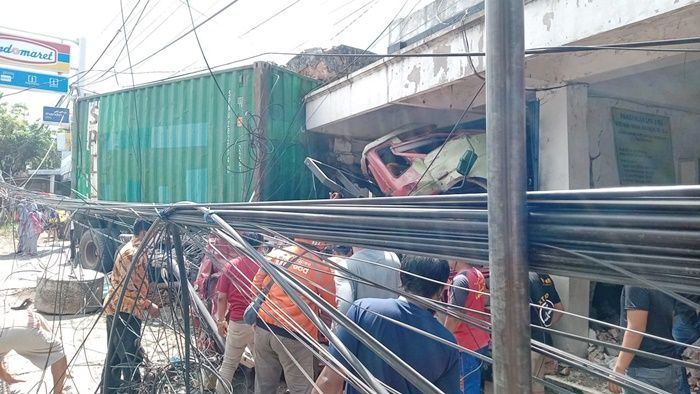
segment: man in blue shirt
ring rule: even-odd
[[[460,393],[460,354],[456,348],[427,337],[421,333],[408,329],[386,319],[387,318],[410,325],[422,331],[455,343],[455,337],[433,317],[433,312],[402,297],[398,299],[382,299],[368,298],[355,301],[348,310],[347,316],[433,384],[445,393]],[[439,299],[450,271],[447,261],[438,259],[414,256],[406,256],[401,263],[401,283],[406,292],[419,296],[432,299]],[[401,393],[420,393],[418,389],[371,350],[359,341],[343,327],[339,327],[338,338],[377,379]],[[330,368],[325,368],[316,382],[321,393],[331,394],[342,393],[345,379]],[[335,347],[330,346],[330,353],[352,370],[347,362],[339,353]],[[350,394],[360,392],[348,382],[345,388],[345,393]],[[320,393],[314,389],[313,393]]]

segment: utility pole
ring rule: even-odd
[[[83,90],[86,64],[86,37],[80,37],[77,41],[79,48],[79,61],[77,75],[76,85],[78,98],[84,96],[85,94]]]
[[[495,393],[524,393],[531,390],[529,305],[527,271],[526,208],[526,164],[524,62],[524,0],[485,0],[486,72],[486,112],[488,163],[488,218],[493,352]]]

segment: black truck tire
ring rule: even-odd
[[[113,260],[116,247],[114,241],[105,236],[101,233],[107,229],[90,229],[82,233],[79,245],[79,261],[81,266],[86,269],[104,272],[110,272],[113,266]]]

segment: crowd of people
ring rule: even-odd
[[[481,269],[466,262],[406,255],[400,257],[394,252],[319,243],[306,239],[295,239],[293,244],[266,251],[262,237],[256,234],[244,234],[245,241],[270,261],[293,276],[304,286],[337,310],[407,363],[429,382],[445,392],[481,393],[483,384],[482,369],[490,346],[487,281]],[[201,296],[209,306],[225,345],[217,393],[226,393],[246,349],[251,350],[255,363],[255,393],[275,393],[282,377],[290,393],[358,391],[336,368],[320,368],[313,345],[326,341],[316,324],[305,314],[292,297],[248,256],[239,253],[226,242],[214,235],[210,241],[195,284]],[[140,323],[145,315],[157,313],[157,306],[146,299],[147,280],[145,259],[138,260],[118,313],[114,296],[106,307],[108,321],[110,361],[106,369],[108,389],[118,390],[121,382],[138,378],[136,370],[112,368],[119,364],[136,365],[140,362],[136,334],[140,333]],[[344,325],[330,324],[342,344],[382,383],[402,393],[420,392],[413,383],[396,371],[360,341]],[[534,325],[549,327],[560,317],[557,313],[562,307],[551,278],[545,275],[531,274],[532,301],[543,307],[532,311]],[[147,230],[146,222],[135,223],[134,237],[118,254],[112,277],[112,293],[120,291],[126,271]],[[302,297],[309,309],[327,324],[331,321],[318,305],[307,297]],[[348,371],[355,371],[333,342],[327,350],[345,365]],[[436,313],[425,300],[441,303],[452,313]],[[540,377],[545,371],[542,360],[534,363]],[[120,338],[114,338],[114,332],[127,331]],[[551,344],[549,334],[540,339]],[[465,322],[464,316],[479,323]],[[431,336],[440,337],[443,341],[434,341]]]
[[[334,306],[364,331],[406,362],[427,380],[446,393],[482,393],[484,357],[489,355],[491,339],[488,327],[488,283],[481,268],[464,261],[435,259],[409,255],[399,256],[392,252],[336,245],[325,250],[333,265],[323,261],[324,250],[315,242],[297,238],[298,245],[275,249],[266,255],[269,260],[297,277],[308,288]],[[281,287],[277,286],[251,259],[242,256],[232,259],[219,280],[217,288],[217,320],[222,334],[227,333],[222,377],[230,381],[246,346],[254,351],[256,372],[255,393],[273,393],[283,375],[290,393],[352,393],[360,391],[335,368],[324,368],[319,374],[314,365],[315,360],[310,342],[320,338],[317,328],[294,303]],[[684,347],[638,335],[639,341],[629,340],[638,331],[689,344],[699,339],[700,329],[697,311],[655,290],[626,286],[623,291],[621,325],[628,328],[623,346],[679,359]],[[533,340],[551,346],[555,343],[548,329],[559,322],[565,310],[553,280],[549,275],[529,272],[529,298]],[[689,393],[685,370],[665,361],[651,361],[633,352],[621,352],[615,371],[671,392]],[[334,330],[342,344],[382,383],[401,393],[421,392],[410,381],[395,370],[344,326],[335,324]],[[533,350],[531,362],[533,376],[538,378],[557,373],[557,361]],[[267,294],[252,325],[244,320],[244,313],[259,292]],[[436,313],[420,299],[442,302],[454,313]],[[356,371],[332,342],[328,351],[350,371]],[[544,393],[544,386],[533,380],[532,393]],[[264,248],[260,240],[250,237],[252,245],[262,252]],[[635,316],[650,313],[652,317],[641,323]],[[310,308],[322,316],[316,304],[306,299]],[[451,346],[430,337],[438,337],[459,346]],[[619,385],[610,383],[610,392],[619,392]]]
[[[490,351],[488,280],[481,268],[462,261],[407,255],[399,256],[394,252],[325,244],[306,239],[295,239],[293,244],[267,250],[262,237],[256,234],[243,234],[246,242],[280,269],[286,271],[309,291],[342,313],[353,323],[405,362],[429,383],[446,393],[482,393],[484,381],[482,371]],[[200,294],[210,305],[219,333],[226,339],[217,393],[228,393],[246,347],[252,352],[255,363],[255,393],[276,393],[282,377],[290,393],[351,393],[362,392],[346,374],[359,372],[344,355],[349,352],[383,385],[402,393],[421,392],[411,380],[393,368],[345,325],[333,324],[333,330],[340,343],[331,341],[327,351],[345,368],[327,367],[320,369],[315,347],[325,339],[315,323],[304,312],[290,295],[249,257],[238,252],[219,237],[213,237],[196,285]],[[623,346],[679,359],[682,347],[636,333],[645,332],[666,339],[692,343],[700,337],[697,311],[687,308],[658,291],[626,286],[622,298],[622,325],[627,327]],[[121,381],[134,379],[138,372],[113,367],[120,364],[137,365],[139,361],[138,336],[143,315],[158,315],[158,307],[147,299],[146,260],[139,259],[119,312],[113,299],[107,306],[110,358],[106,370],[108,392],[117,392]],[[552,346],[553,340],[549,328],[561,319],[565,310],[552,278],[532,271],[529,275],[529,296],[533,340]],[[675,365],[622,351],[614,371],[636,378],[652,386],[683,394],[684,370]],[[148,228],[147,222],[136,221],[133,239],[119,251],[112,278],[112,292],[121,290],[123,276]],[[540,378],[557,371],[556,361],[533,351],[532,376]],[[308,308],[330,327],[331,319],[308,297],[301,297]],[[127,333],[126,337],[114,338],[114,324]],[[532,392],[544,393],[544,386],[533,381]],[[443,305],[448,307],[438,314],[430,305]],[[610,391],[620,393],[620,386],[610,383]]]
[[[290,393],[353,393],[364,391],[357,385],[380,384],[402,393],[420,393],[416,381],[399,372],[357,335],[351,326],[362,330],[417,372],[421,380],[447,393],[481,393],[484,385],[483,371],[490,349],[488,280],[482,269],[467,262],[410,255],[398,255],[394,252],[326,244],[298,237],[293,243],[268,249],[261,235],[248,233],[243,235],[247,243],[310,292],[306,296],[290,294],[247,254],[243,254],[216,236],[212,238],[196,284],[201,296],[208,301],[220,335],[226,339],[217,393],[228,393],[246,347],[252,352],[255,364],[255,393],[276,393],[282,379]],[[691,306],[698,296],[689,296],[690,303],[679,302],[663,292],[625,285],[622,295],[622,326],[627,327],[622,345],[632,351],[621,351],[613,372],[627,375],[647,384],[670,392],[689,393],[684,369],[661,358],[638,353],[633,350],[678,359],[684,348],[673,341],[689,344],[700,338],[698,311]],[[159,307],[148,298],[147,256],[143,253],[135,260],[150,224],[138,219],[133,227],[133,238],[118,251],[105,306],[108,335],[108,354],[103,377],[107,394],[120,392],[140,379],[138,368],[143,356],[140,346],[141,326],[146,317],[159,315]],[[0,357],[12,348],[40,367],[53,367],[56,388],[61,388],[67,372],[61,346],[46,335],[46,324],[40,317],[30,314],[8,320],[0,333]],[[550,328],[560,320],[565,310],[552,278],[548,275],[531,272],[529,276],[529,297],[533,341],[553,345]],[[539,378],[557,371],[556,361],[546,356],[532,352],[532,375]],[[317,326],[321,320],[337,339],[330,342],[326,350],[339,364],[322,367],[318,355],[318,343],[329,343]],[[327,312],[319,303],[335,308],[354,324],[332,324]],[[31,334],[28,330],[40,332],[45,340],[27,349],[21,338]],[[368,383],[349,378],[349,374],[361,375],[358,362],[377,379]],[[14,379],[4,368],[0,368],[0,379],[10,382]],[[620,385],[611,381],[609,388],[612,393],[622,392]],[[531,391],[544,393],[544,387],[535,380]],[[310,311],[319,318],[310,319],[303,309]],[[299,307],[298,296],[307,307]]]

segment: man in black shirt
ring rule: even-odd
[[[700,338],[700,317],[695,309],[686,303],[676,301],[674,316],[673,329],[672,333],[675,340],[685,344],[692,344]],[[678,394],[690,394],[690,389],[687,377],[687,372],[685,368],[682,368],[682,378],[679,383]],[[682,295],[694,303],[700,303],[700,295]],[[687,346],[678,346],[677,351],[677,357],[680,358]]]
[[[621,325],[628,329],[672,340],[674,300],[670,297],[656,290],[652,290],[630,286],[625,286],[621,296]],[[614,371],[628,376],[668,392],[677,392],[682,369],[677,365],[673,365],[662,361],[641,356],[629,352],[621,351],[617,359]],[[625,331],[622,344],[625,348],[636,349],[669,357],[677,357],[676,347],[671,343],[655,340],[631,331]],[[611,382],[608,389],[614,393],[621,393],[621,387]],[[635,391],[624,390],[626,393]]]
[[[559,311],[564,309],[559,295],[553,281],[549,275],[545,274],[539,274],[535,272],[529,272],[529,287],[530,303],[541,306],[540,307],[530,306],[531,322],[534,325],[548,328],[559,321],[562,315]],[[548,345],[552,345],[552,338],[549,332],[541,330],[532,327],[531,332],[532,339],[542,342]]]
[[[564,310],[562,302],[552,279],[549,275],[529,272],[529,295],[531,304],[539,305],[540,307],[530,306],[531,324],[542,327],[548,328],[559,321],[562,315],[560,311]],[[557,366],[556,361],[532,351],[531,355],[532,375],[541,378],[546,374],[552,374],[556,373]],[[542,342],[548,345],[552,345],[552,338],[550,332],[535,328],[531,328],[531,340]],[[537,394],[544,393],[544,387],[539,384],[533,383],[532,388],[532,393]]]

